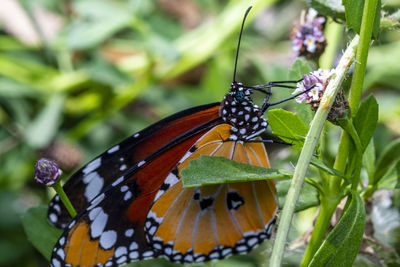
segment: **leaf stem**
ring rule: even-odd
[[[60,180],[59,180],[52,186],[60,198],[62,202],[73,219],[77,214],[77,213],[69,199],[65,193],[61,185]]]
[[[347,71],[351,64],[355,56],[356,48],[359,41],[359,37],[357,34],[349,45],[341,59],[330,82],[327,87],[322,99],[319,107],[311,123],[310,129],[306,137],[305,142],[298,161],[296,167],[286,199],[280,220],[280,222],[276,239],[273,249],[270,261],[270,266],[275,267],[281,266],[283,255],[285,245],[296,203],[298,199],[304,180],[310,162],[329,111]]]

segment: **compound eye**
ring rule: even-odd
[[[240,91],[235,94],[235,98],[238,102],[242,102],[243,101],[245,96],[243,92],[241,91]]]

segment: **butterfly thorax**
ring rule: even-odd
[[[225,95],[220,107],[220,114],[223,120],[232,126],[231,129],[231,134],[228,140],[235,140],[244,141],[254,137],[265,130],[268,124],[260,108],[254,104],[250,96],[251,92],[249,88],[243,86],[242,83],[233,82],[229,93]]]

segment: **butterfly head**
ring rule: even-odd
[[[250,139],[254,137],[265,130],[268,124],[266,120],[263,116],[262,110],[255,104],[251,98],[251,89],[238,82],[233,82],[231,85],[230,92],[226,94],[221,104],[220,111],[220,115],[225,122],[231,125],[231,134],[229,139],[234,141],[238,140],[243,141]]]

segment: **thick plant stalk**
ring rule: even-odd
[[[277,234],[270,261],[270,266],[275,267],[281,266],[285,245],[291,222],[294,212],[296,203],[298,199],[305,177],[310,162],[326,119],[338,91],[347,71],[354,59],[356,51],[356,48],[359,42],[359,37],[357,34],[351,42],[346,50],[339,63],[324,94],[318,109],[311,124],[310,129],[306,137],[305,142],[298,161],[296,167],[286,199],[280,220]]]

